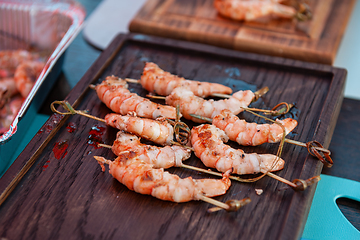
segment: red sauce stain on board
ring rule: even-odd
[[[45,162],[48,163],[42,166],[44,172],[46,168],[48,168],[50,161],[49,160]]]
[[[104,126],[96,125],[94,125],[89,132],[88,140],[88,144],[96,148],[96,149],[101,148],[97,145],[100,143],[102,143],[102,137],[106,129]]]
[[[68,140],[62,140],[64,141],[57,142],[54,144],[53,151],[55,158],[58,159],[64,158],[67,154],[67,149],[69,145],[67,141]]]
[[[69,133],[70,133],[74,132],[77,128],[76,124],[72,122],[69,122],[69,123],[66,128]]]

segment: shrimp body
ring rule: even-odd
[[[18,113],[21,107],[24,100],[23,96],[17,95],[13,97],[12,97],[9,103],[10,104],[7,104],[0,109],[0,134],[2,134],[8,130],[11,124]]]
[[[105,116],[105,121],[108,125],[121,130],[131,133],[149,140],[161,145],[171,145],[172,143],[174,131],[172,125],[164,119],[153,120],[153,119],[142,118],[126,115],[128,116],[117,115],[119,114],[110,113]]]
[[[141,78],[140,82],[143,87],[150,92],[153,92],[160,95],[165,96],[169,95],[175,88],[180,87],[185,87],[192,91],[196,96],[203,97],[207,97],[215,93],[230,94],[232,93],[232,88],[216,83],[204,82],[189,80],[177,76],[163,70],[159,68],[156,64],[151,62],[147,62],[144,68]]]
[[[249,123],[244,120],[239,119],[239,118],[228,110],[223,110],[217,115],[213,118],[212,124],[224,131],[230,140],[235,141],[240,145],[249,146],[256,146],[265,143],[273,143],[278,142],[282,139],[283,135],[283,129],[277,124],[263,124]],[[297,121],[291,118],[287,118],[283,120],[275,120],[284,126],[285,130],[285,135],[292,131],[297,125]]]
[[[207,167],[216,168],[218,171],[225,172],[231,169],[233,173],[240,174],[253,174],[265,171],[277,171],[282,169],[285,161],[272,154],[258,154],[254,153],[250,154],[246,154],[242,149],[234,149],[223,143],[228,141],[228,136],[221,130],[213,125],[208,124],[204,124],[193,128],[191,132],[191,141],[195,154]]]
[[[117,137],[112,146],[112,150],[114,154],[120,157],[131,158],[135,156],[144,162],[152,164],[154,168],[168,168],[176,166],[181,166],[182,162],[187,159],[191,156],[191,150],[181,146],[176,145],[161,147],[143,144],[137,136],[122,131],[118,131]]]
[[[3,50],[5,51],[0,51],[0,72],[5,73],[7,77],[13,75],[17,67],[22,63],[28,61],[32,61],[38,58],[37,54],[35,54],[25,50]]]
[[[255,95],[252,91],[248,90],[235,92],[230,98],[216,101],[212,99],[208,100],[195,96],[192,91],[191,91],[186,88],[181,87],[174,89],[170,95],[166,97],[166,103],[173,106],[179,105],[180,111],[186,119],[191,120],[195,122],[202,123],[206,121],[199,119],[195,117],[190,116],[190,114],[195,114],[203,117],[212,118],[219,114],[223,109],[229,109],[233,114],[237,114],[243,111],[242,107],[247,107],[252,101]]]
[[[215,0],[214,5],[217,10],[220,14],[224,16],[235,20],[246,21],[259,21],[271,18],[291,18],[295,17],[296,13],[295,8],[281,4],[282,0],[219,0]]]
[[[4,104],[8,102],[12,96],[13,96],[17,93],[18,93],[14,79],[10,77],[6,77],[8,78],[4,78],[0,79],[0,110],[4,105]]]
[[[30,92],[35,82],[39,76],[41,72],[44,67],[44,63],[39,61],[28,61],[19,65],[16,69],[14,76],[15,83],[18,90],[21,94],[22,96],[26,98]]]
[[[193,200],[200,200],[202,196],[212,197],[225,194],[231,183],[229,179],[229,173],[226,173],[221,180],[211,179],[193,179],[191,176],[183,179],[176,175],[170,173],[161,168],[155,169],[152,164],[146,163],[137,158],[124,161],[118,158],[114,161],[108,161],[101,157],[98,157],[109,164],[109,173],[116,179],[123,184],[129,189],[142,194],[152,195],[152,196],[162,200],[177,202],[187,202]]]
[[[114,76],[108,76],[103,82],[95,87],[95,89],[100,100],[108,107],[115,112],[120,114],[125,115],[131,112],[136,112],[137,116],[142,117],[155,119],[160,116],[172,119],[176,119],[176,111],[175,107],[158,104],[129,91],[127,88],[128,87],[126,81]]]

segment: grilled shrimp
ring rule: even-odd
[[[140,82],[143,87],[150,92],[165,96],[169,95],[176,87],[185,87],[192,91],[196,96],[203,97],[207,97],[215,93],[230,94],[232,93],[232,89],[228,87],[221,84],[215,83],[195,81],[191,80],[187,80],[181,77],[174,75],[159,68],[156,64],[151,62],[147,62],[144,68],[141,78]]]
[[[108,76],[105,81],[95,87],[98,96],[103,103],[108,107],[115,112],[120,114],[125,115],[130,112],[134,112],[140,117],[150,118],[155,119],[160,116],[172,119],[176,119],[176,109],[171,106],[160,105],[129,91],[127,88],[127,83],[126,81],[114,76]]]
[[[282,169],[285,161],[272,154],[258,154],[254,153],[250,154],[246,154],[242,149],[234,149],[224,143],[229,139],[225,132],[214,126],[209,124],[203,124],[193,128],[191,132],[191,142],[196,156],[208,167],[215,168],[221,172],[225,172],[231,169],[233,173],[240,174],[253,174],[265,171],[277,171]]]
[[[206,100],[202,98],[195,96],[194,93],[186,88],[180,87],[174,89],[170,95],[166,97],[166,103],[172,106],[179,105],[180,111],[186,119],[191,120],[195,122],[202,123],[206,121],[190,116],[190,114],[195,114],[203,117],[212,118],[219,114],[223,109],[229,109],[232,113],[237,114],[243,111],[242,107],[247,107],[252,101],[255,96],[253,92],[249,90],[235,92],[230,98],[216,101],[212,100]]]
[[[172,125],[165,120],[164,118],[160,118],[156,120],[131,116],[127,115],[128,116],[117,115],[119,114],[110,113],[105,116],[105,120],[106,124],[118,129],[131,133],[149,140],[161,145],[171,145],[173,140],[174,131]]]
[[[181,146],[176,145],[161,147],[154,146],[141,143],[139,138],[134,135],[120,131],[117,133],[117,137],[112,146],[112,150],[114,154],[120,157],[129,158],[137,157],[144,162],[152,164],[154,168],[168,168],[176,166],[181,166],[182,162],[187,159],[191,156],[191,150]]]
[[[281,4],[285,0],[215,0],[214,5],[217,10],[220,14],[224,16],[235,20],[254,21],[259,21],[264,20],[270,18],[293,18],[296,16],[297,12],[295,8]]]
[[[44,63],[39,61],[26,61],[28,62],[21,63],[16,69],[14,76],[15,83],[18,90],[21,94],[22,96],[26,98],[30,92],[36,80],[44,67]]]
[[[107,160],[102,157],[95,157],[100,164],[106,163],[109,164],[109,173],[116,179],[123,184],[129,189],[142,194],[152,195],[152,196],[162,200],[177,202],[185,202],[193,200],[201,200],[201,196],[212,197],[225,194],[231,184],[229,177],[229,172],[225,173],[221,180],[211,179],[194,179],[189,177],[182,179],[178,176],[163,170],[163,168],[155,169],[152,164],[146,163],[137,158],[126,160],[118,158],[114,161]]]
[[[225,109],[213,118],[212,123],[214,125],[225,132],[229,139],[236,142],[241,145],[247,146],[256,146],[267,142],[272,143],[278,142],[282,139],[283,133],[283,129],[277,124],[263,124],[249,123],[244,120],[240,119],[230,111]],[[297,125],[297,121],[291,118],[287,118],[283,120],[275,120],[284,126],[285,130],[285,135],[292,131]]]

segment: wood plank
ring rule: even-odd
[[[1,203],[0,210],[0,235],[5,238],[72,239],[86,238],[127,239],[190,239],[216,239],[224,237],[231,239],[298,239],[301,235],[315,190],[315,185],[303,192],[296,192],[290,189],[280,191],[285,185],[273,179],[266,177],[254,183],[246,184],[234,182],[226,195],[215,198],[220,201],[250,197],[252,202],[235,213],[220,212],[213,214],[205,212],[211,205],[201,202],[192,202],[180,204],[160,200],[130,191],[107,173],[103,173],[93,156],[98,155],[111,159],[115,157],[108,149],[94,147],[91,143],[91,129],[96,126],[102,130],[101,141],[111,144],[117,131],[99,122],[76,115],[64,117],[53,114],[0,180]],[[251,107],[269,108],[282,101],[296,102],[296,107],[284,117],[291,116],[298,120],[299,125],[289,138],[304,142],[315,139],[328,148],[341,101],[347,71],[329,66],[217,48],[212,46],[135,34],[119,35],[101,55],[66,98],[77,109],[88,110],[89,114],[102,118],[111,111],[99,101],[95,92],[88,88],[89,84],[97,83],[109,75],[139,79],[146,61],[153,61],[165,70],[189,79],[217,82],[230,86],[235,91],[242,89],[256,90],[267,85],[271,90]],[[285,168],[277,174],[289,180],[299,178],[306,179],[319,174],[323,164],[308,154],[307,149],[297,146],[285,145],[282,156],[286,161]],[[258,147],[244,147],[244,152],[275,153],[278,144],[266,144]],[[169,169],[169,171],[182,177],[204,178],[210,176],[183,169]],[[147,94],[140,85],[130,84],[130,90],[143,96]],[[193,156],[185,163],[196,166],[204,167],[197,157]],[[250,114],[244,113],[239,115],[249,121],[263,122]],[[62,155],[56,156],[58,146],[66,148]],[[262,188],[265,192],[260,196],[255,193],[255,188]],[[71,125],[75,125],[74,132],[67,128]],[[195,124],[185,120],[191,128]],[[239,147],[233,143],[228,143],[234,147]]]
[[[213,5],[213,0],[148,0],[130,23],[129,28],[131,32],[135,32],[204,43],[237,50],[284,57],[312,62],[329,64],[333,63],[342,37],[355,2],[354,0],[338,0],[324,1],[316,0],[310,1],[310,6],[313,11],[313,17],[310,21],[300,22],[293,20],[272,20],[266,23],[233,21],[219,16]]]

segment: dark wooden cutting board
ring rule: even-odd
[[[130,32],[135,32],[204,43],[237,50],[290,58],[312,62],[329,64],[333,63],[339,46],[354,5],[355,0],[331,0],[327,1],[315,0],[308,1],[314,17],[305,23],[294,20],[274,20],[264,23],[234,21],[220,16],[213,5],[213,0],[148,0],[132,20],[129,26]]]
[[[223,211],[211,214],[206,212],[211,204],[195,201],[181,204],[163,201],[128,190],[107,172],[103,173],[93,156],[98,155],[111,159],[115,157],[108,149],[95,147],[93,143],[95,139],[111,145],[117,131],[98,121],[77,115],[65,116],[53,114],[0,180],[0,236],[10,239],[217,239],[298,239],[302,233],[315,190],[316,185],[303,192],[296,192],[291,189],[279,191],[286,185],[266,176],[257,182],[246,184],[233,181],[230,189],[225,195],[215,198],[220,201],[250,197],[253,201],[237,212],[230,213]],[[146,61],[155,62],[165,70],[189,79],[224,83],[236,91],[242,89],[256,90],[267,85],[271,91],[250,106],[268,109],[283,101],[296,104],[288,115],[298,119],[298,126],[289,138],[303,142],[317,140],[328,148],[340,108],[346,75],[346,70],[323,65],[223,49],[211,46],[137,34],[121,34],[109,45],[66,98],[78,110],[88,110],[89,114],[102,118],[111,111],[97,97],[96,93],[88,85],[97,83],[109,75],[139,79]],[[320,173],[323,165],[302,147],[286,144],[281,157],[286,161],[285,168],[277,174],[289,180],[298,179],[307,179]],[[245,152],[276,153],[278,144],[265,144],[258,147],[244,147]],[[184,177],[203,178],[211,176],[184,169],[169,169],[169,171]],[[143,96],[147,93],[139,85],[130,84],[130,90]],[[185,163],[201,167],[205,167],[194,155]],[[249,121],[262,121],[248,113],[239,115]],[[255,194],[255,188],[263,189],[263,195]],[[231,142],[232,147],[240,147]]]

